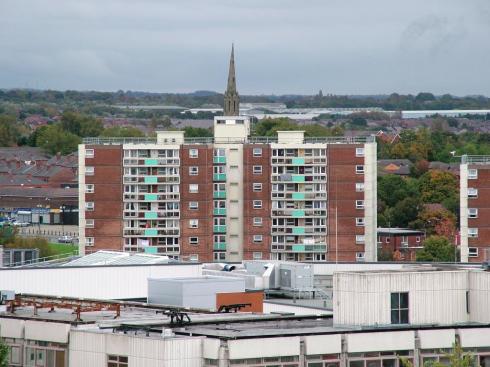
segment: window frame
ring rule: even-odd
[[[477,247],[468,247],[468,257],[478,257],[479,255],[479,248]],[[473,254],[471,250],[475,250],[477,251],[473,251]]]
[[[473,169],[468,169],[468,179],[470,180],[474,180],[478,179],[478,169],[472,168]]]
[[[85,176],[94,176],[95,174],[95,167],[93,166],[85,166]]]
[[[194,246],[199,245],[199,237],[197,236],[192,236],[190,237],[189,237],[188,241],[189,245],[190,245]]]
[[[189,168],[188,172],[189,176],[198,176],[199,174],[199,167],[197,166],[189,166]]]
[[[363,165],[356,165],[355,168],[356,174],[364,174],[365,172],[365,166]]]
[[[88,201],[86,202],[85,203],[85,211],[94,211],[95,209],[95,203],[92,201]]]
[[[199,150],[194,148],[190,148],[189,151],[189,158],[195,159],[199,157]]]
[[[253,217],[253,226],[254,226],[258,227],[263,226],[263,218],[261,217]],[[256,220],[260,220],[260,222],[258,221]]]
[[[262,175],[263,171],[263,169],[262,165],[254,165],[253,168],[253,174],[256,175]]]
[[[91,218],[89,219],[85,219],[85,228],[94,228],[95,226],[95,220]]]
[[[395,325],[405,325],[410,324],[410,312],[409,314],[410,306],[410,301],[409,292],[390,292],[390,324]],[[406,300],[402,300],[402,298],[406,298]],[[404,304],[406,301],[406,305]]]
[[[197,201],[189,201],[188,206],[189,210],[198,210],[199,208],[199,202]],[[196,204],[195,207],[192,205],[190,204]]]
[[[189,193],[192,194],[199,193],[199,184],[189,184],[188,190],[189,188]]]
[[[253,192],[262,192],[262,187],[263,187],[262,183],[253,183]]]
[[[85,193],[87,193],[91,194],[95,192],[95,184],[85,184]],[[89,188],[90,186],[90,190]]]
[[[189,219],[189,228],[194,229],[199,228],[199,219]]]
[[[262,200],[253,200],[253,209],[261,209],[263,208],[263,204]]]
[[[94,158],[95,154],[95,150],[91,148],[86,148],[85,151],[85,158],[90,158],[88,159]]]
[[[263,235],[261,234],[255,234],[252,239],[253,241],[253,243],[262,243],[263,241]]]
[[[356,157],[364,157],[365,155],[365,148],[363,147],[357,147],[356,150],[356,154],[355,152]]]
[[[95,245],[95,238],[93,237],[85,237],[85,246],[92,247]]]
[[[258,147],[254,147],[252,153],[253,157],[262,157],[263,151],[263,149]],[[259,153],[256,153],[257,152]]]
[[[365,225],[365,218],[363,217],[356,217],[356,227],[364,227]]]

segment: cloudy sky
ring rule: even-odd
[[[320,88],[325,93],[345,94],[410,93],[426,91],[459,95],[476,94],[490,95],[490,0],[484,0],[144,0],[0,0],[0,88],[16,87],[93,90],[139,90],[161,92],[187,92],[197,90],[223,91],[226,85],[226,71],[231,42],[235,42],[238,86],[241,94],[257,94],[316,93]]]

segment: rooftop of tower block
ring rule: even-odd
[[[462,155],[461,158],[461,163],[464,164],[480,164],[484,165],[485,164],[489,165],[490,163],[490,155]]]

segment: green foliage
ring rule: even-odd
[[[435,361],[426,362],[423,367],[472,367],[476,366],[475,361],[475,356],[468,352],[465,352],[459,343],[454,343],[451,353],[445,354],[445,356],[448,361],[448,363],[437,362]],[[403,367],[413,367],[413,363],[405,357],[401,357],[401,363]]]
[[[140,130],[134,127],[130,126],[113,126],[115,127],[110,127],[103,130],[100,136],[105,137],[145,137],[144,133]]]
[[[306,137],[318,137],[337,136],[341,136],[345,133],[342,127],[335,127],[329,128],[319,124],[314,124],[300,125],[288,118],[265,118],[254,125],[253,132],[253,136],[276,136],[278,131],[295,131],[300,130],[304,131]]]
[[[209,129],[203,128],[189,127],[185,127],[184,130],[184,134],[186,138],[205,137],[212,137],[213,135],[212,131]]]
[[[98,136],[102,133],[103,129],[103,125],[101,121],[92,117],[75,112],[71,111],[68,111],[63,113],[61,121],[61,125],[62,129],[68,132],[81,137],[93,137]]]
[[[68,154],[77,150],[78,146],[81,142],[80,137],[69,132],[64,131],[61,126],[57,124],[48,126],[43,130],[39,134],[36,138],[36,145],[42,148],[51,154],[55,154],[59,152],[62,154]]]
[[[378,249],[378,256],[377,254],[378,261],[393,261],[394,259],[393,253],[392,252],[388,250]]]
[[[408,178],[404,178],[398,175],[387,175],[378,177],[378,199],[385,203],[387,206],[392,207],[404,199],[410,197],[415,197],[419,195],[418,183],[416,179]]]
[[[4,147],[15,146],[17,142],[20,137],[20,133],[18,128],[16,124],[16,120],[14,116],[10,115],[0,115],[0,146]]]
[[[456,177],[452,173],[435,170],[433,170],[426,173],[419,178],[419,189],[423,203],[440,203],[449,198],[459,196],[459,183]]]
[[[9,363],[8,365],[9,359],[8,361],[9,355],[9,347],[3,342],[1,338],[0,339],[0,367],[8,367]]]
[[[455,248],[449,241],[446,237],[433,235],[427,238],[424,242],[424,248],[416,253],[416,261],[441,262],[455,262]]]

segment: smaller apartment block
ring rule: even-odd
[[[490,221],[490,156],[470,156],[464,155],[462,159],[460,167],[460,212],[461,234],[461,262],[480,262],[490,260]]]
[[[243,116],[225,116],[215,118],[214,138],[185,139],[181,131],[159,131],[156,139],[86,139],[79,149],[80,181],[80,244],[82,253],[105,249],[164,254],[174,258],[195,261],[236,261],[256,259],[270,259],[300,261],[374,261],[376,257],[376,145],[373,137],[343,138],[306,138],[302,131],[280,131],[276,137],[250,137],[250,120]]]

